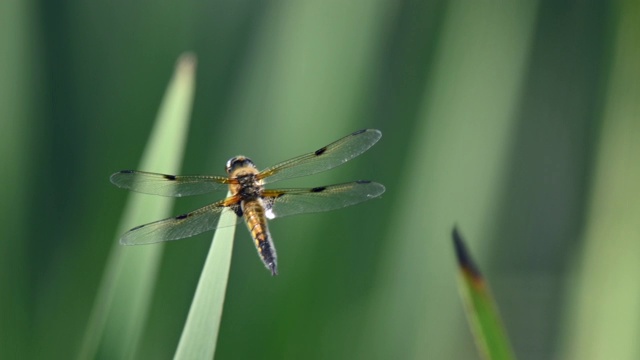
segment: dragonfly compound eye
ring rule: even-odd
[[[250,166],[254,168],[256,168],[256,167],[252,160],[244,156],[239,155],[228,160],[226,164],[225,171],[229,174],[235,169],[239,168],[240,167],[245,167]]]

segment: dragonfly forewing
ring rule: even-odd
[[[191,176],[171,175],[130,170],[124,170],[111,175],[110,180],[113,184],[119,187],[142,193],[172,197],[179,197],[203,194],[215,191],[227,190],[231,179],[219,176],[197,175]]]
[[[258,174],[258,178],[263,180],[265,184],[291,178],[310,175],[328,170],[340,165],[358,156],[367,150],[372,146],[380,139],[382,135],[380,131],[375,129],[364,129],[355,132],[337,141],[310,153],[293,158],[266,169]]]

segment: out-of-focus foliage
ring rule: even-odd
[[[120,241],[115,241],[110,251],[84,336],[83,344],[78,355],[78,359],[95,358],[134,358],[142,337],[158,275],[164,247],[160,244],[156,246],[139,247],[126,249],[120,245]],[[163,173],[176,173],[181,167],[187,137],[195,85],[196,56],[187,53],[178,58],[175,71],[168,86],[149,137],[137,168],[143,171],[154,170]],[[123,210],[117,232],[122,233],[145,222],[148,217],[160,219],[169,217],[175,199],[134,193],[130,194]]]
[[[0,358],[66,359],[78,353],[117,230],[127,193],[108,183],[110,173],[137,166],[177,57],[186,50],[198,55],[197,84],[182,173],[222,174],[225,161],[236,154],[249,155],[261,168],[314,149],[360,128],[380,128],[384,138],[371,150],[340,168],[284,185],[317,185],[372,178],[388,188],[383,197],[345,210],[274,221],[270,228],[278,249],[280,274],[273,279],[263,267],[244,228],[238,228],[216,354],[217,358],[418,358],[465,359],[477,356],[456,291],[456,270],[448,236],[454,222],[462,227],[491,284],[518,359],[575,358],[637,359],[640,348],[633,339],[640,325],[637,272],[639,198],[637,161],[640,87],[640,7],[634,2],[573,4],[550,1],[501,4],[429,1],[187,1],[139,2],[11,0],[0,2],[0,163],[3,167],[0,215],[4,238],[0,243]],[[140,358],[169,359],[175,352],[212,236],[207,234],[166,244],[137,354]],[[225,195],[178,199],[172,213],[181,213]]]

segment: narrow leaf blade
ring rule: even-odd
[[[130,194],[122,217],[96,298],[78,357],[84,359],[99,357],[125,359],[133,358],[147,317],[163,248],[161,244],[150,246],[125,248],[119,245],[118,238],[127,230],[150,220],[169,217],[174,199],[137,194]],[[187,133],[195,84],[195,70],[196,60],[193,55],[185,54],[178,61],[174,75],[169,84],[138,168],[142,170],[150,170],[176,173],[180,169],[187,137]]]
[[[465,305],[467,317],[479,351],[487,359],[515,359],[513,352],[489,287],[472,258],[457,228],[454,228],[452,235],[459,268],[459,289]]]
[[[220,221],[221,227],[216,230],[211,247],[204,266],[181,338],[174,359],[212,359],[215,352],[220,323],[229,273],[235,230],[235,226],[223,226],[237,223],[233,212],[229,211],[222,214]]]

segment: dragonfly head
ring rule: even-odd
[[[252,160],[244,156],[239,155],[228,160],[226,164],[226,171],[229,175],[230,174],[235,170],[245,167],[250,167],[255,169],[256,167]]]

